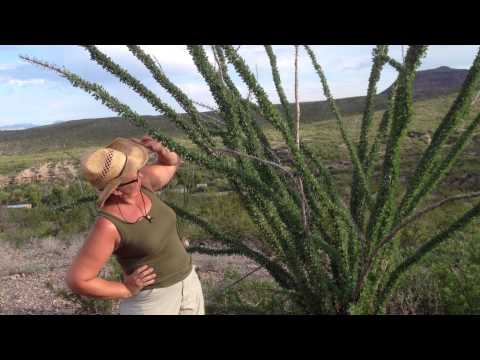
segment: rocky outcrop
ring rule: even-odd
[[[454,69],[446,66],[442,66],[437,68],[428,70],[418,71],[414,82],[413,91],[413,97],[415,100],[431,98],[436,96],[452,94],[459,91],[468,73],[468,70],[462,69]],[[388,95],[392,88],[390,87],[379,95]]]

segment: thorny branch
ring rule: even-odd
[[[242,153],[238,151],[230,149],[221,149],[216,148],[212,149],[214,152],[223,153],[228,153],[237,155],[252,159],[265,164],[268,165],[278,168],[289,175],[289,176],[293,177],[293,175],[290,169],[291,168],[289,168],[277,163],[263,159],[247,154]]]
[[[424,209],[419,211],[415,214],[412,215],[406,219],[400,224],[387,236],[380,242],[377,248],[380,248],[395,237],[396,234],[403,228],[411,223],[416,221],[427,213],[446,204],[454,201],[468,199],[480,196],[480,192],[469,193],[471,194],[462,195],[458,195],[447,198],[429,206]]]
[[[294,64],[295,70],[295,98],[296,110],[295,127],[295,131],[296,143],[299,150],[300,148],[300,106],[298,92],[298,87],[299,83],[298,78],[298,45],[295,45],[295,60]],[[302,197],[302,220],[305,233],[307,237],[309,232],[308,229],[308,223],[306,205],[307,203],[303,185],[303,181],[300,175],[298,178],[298,185],[300,193]]]

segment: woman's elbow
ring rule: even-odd
[[[66,284],[71,291],[77,294],[81,295],[83,292],[83,288],[82,284],[83,282],[72,274],[71,273],[67,273],[67,275],[65,279]]]

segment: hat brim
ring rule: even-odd
[[[105,186],[103,190],[97,192],[98,196],[97,201],[97,207],[102,208],[105,202],[115,190],[119,185],[127,180],[131,180],[132,177],[135,176],[138,171],[145,166],[148,161],[148,151],[140,151],[140,153],[135,154],[138,156],[132,156],[127,154],[127,162],[124,169],[122,173],[119,177],[112,180]]]

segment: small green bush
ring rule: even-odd
[[[21,246],[25,241],[32,237],[54,236],[62,239],[67,240],[74,234],[84,232],[92,225],[95,214],[93,204],[85,203],[63,210],[57,210],[56,207],[74,202],[82,197],[94,193],[91,187],[75,183],[68,186],[57,184],[45,184],[41,186],[34,184],[25,184],[17,186],[8,186],[4,192],[7,196],[0,195],[0,202],[3,197],[5,203],[16,203],[25,202],[33,204],[31,209],[2,209],[1,226],[2,238],[13,243],[17,246]]]
[[[206,220],[211,223],[218,224],[219,228],[226,232],[240,234],[246,238],[253,239],[258,238],[258,231],[241,202],[238,195],[234,193],[223,195],[210,195],[209,193],[200,195],[196,195],[186,194],[187,199],[186,206],[184,204],[184,194],[180,194],[169,192],[165,192],[160,195],[162,200],[173,203],[186,208],[191,212]],[[189,222],[177,217],[178,225],[178,229],[180,237],[186,237],[191,240],[204,240],[211,237],[209,234],[199,227]]]
[[[228,269],[225,273],[223,281],[218,284],[206,280],[203,284],[207,314],[221,314],[225,315],[244,314],[302,314],[301,310],[297,308],[291,300],[288,293],[271,280],[265,279],[252,279],[247,277],[234,285],[230,287],[228,287],[243,277],[239,272],[233,269]]]
[[[418,265],[402,278],[389,306],[389,313],[427,314],[480,314],[480,235],[477,227],[471,227],[476,232],[464,231],[459,233],[452,239],[435,250]]]
[[[77,311],[78,314],[91,314],[108,315],[112,314],[115,306],[116,300],[94,298],[73,293],[69,290],[61,289],[56,289],[50,288],[57,293],[57,295],[80,306]],[[111,281],[122,281],[122,269],[118,262],[112,257],[100,276],[105,279]]]

